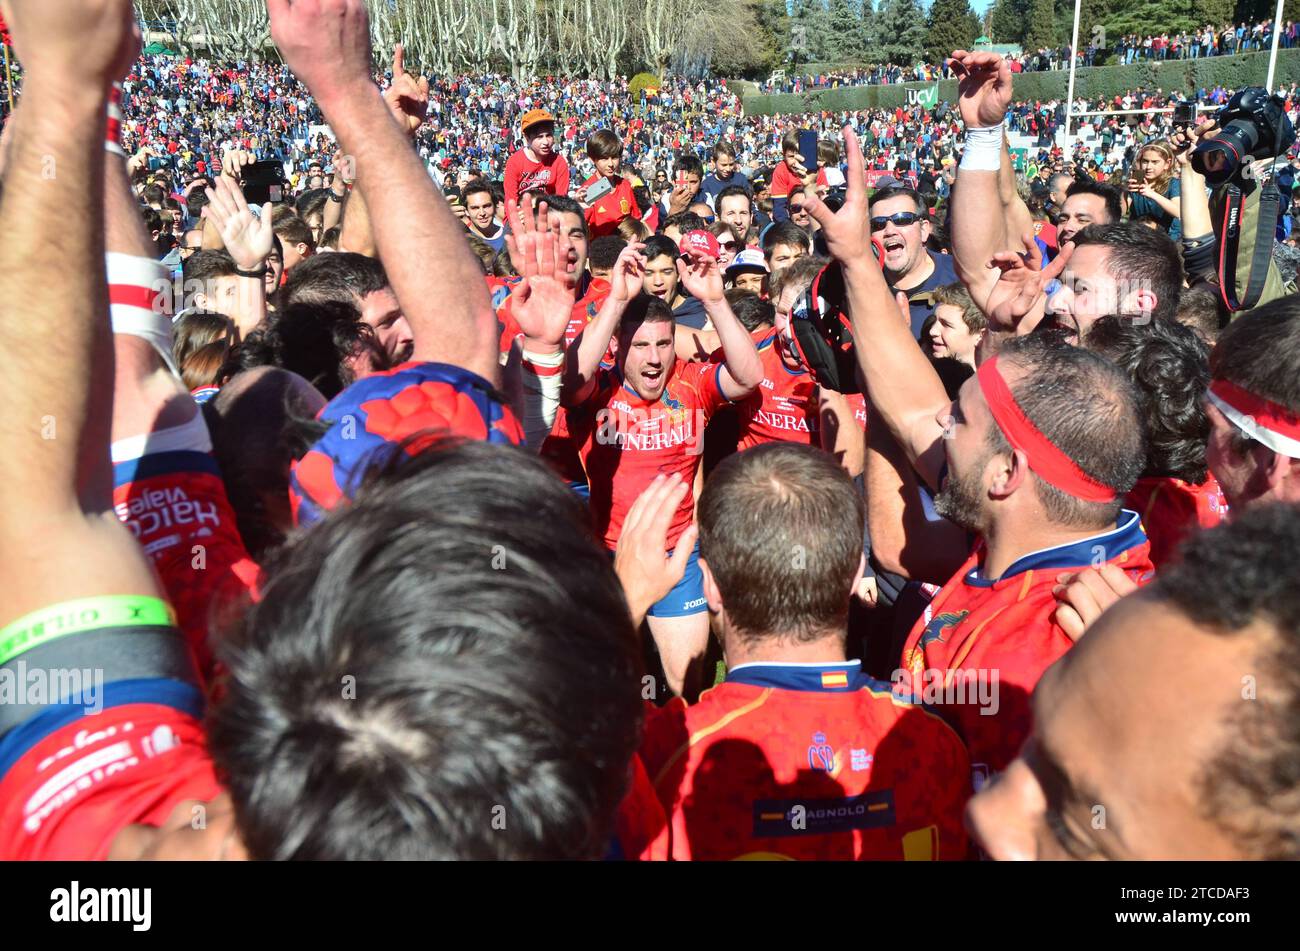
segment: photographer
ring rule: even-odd
[[[1184,257],[1189,274],[1215,283],[1230,311],[1244,311],[1282,296],[1287,292],[1271,253],[1283,204],[1274,181],[1273,165],[1295,141],[1295,132],[1279,98],[1258,87],[1249,87],[1233,96],[1212,122],[1203,124],[1193,132],[1178,132],[1173,141],[1185,151],[1181,201],[1184,225]],[[1206,204],[1201,203],[1205,183],[1213,190]]]

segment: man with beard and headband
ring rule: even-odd
[[[726,302],[719,262],[693,247],[687,251],[693,263],[677,262],[681,285],[702,303],[721,342],[722,362],[683,362],[676,358],[673,314],[664,301],[642,292],[645,257],[632,245],[618,257],[605,305],[577,341],[577,359],[566,360],[562,398],[572,439],[579,449],[589,482],[591,507],[597,531],[611,551],[616,547],[629,509],[657,474],[675,472],[690,486],[701,463],[705,425],[718,408],[751,395],[765,375],[754,341]],[[709,619],[692,520],[694,499],[688,492],[679,504],[666,540],[669,549],[692,548],[682,581],[648,611],[647,621],[660,653],[668,685],[675,694],[694,694],[709,633]],[[601,366],[612,343],[614,367]]]
[[[976,303],[992,319],[1013,289],[1029,298],[1048,288],[1052,296],[1035,301],[1016,321],[1019,332],[1027,332],[1042,321],[1044,312],[1077,341],[1098,318],[1113,314],[1145,319],[1172,318],[1176,311],[1183,281],[1182,257],[1177,245],[1163,233],[1119,220],[1118,195],[1093,184],[1075,182],[1065,202],[1069,220],[1057,233],[1061,251],[1050,267],[1042,267],[1041,254],[1032,237],[1032,221],[1015,188],[1003,127],[1012,94],[1012,75],[1000,54],[955,51],[951,62],[960,79],[960,106],[966,126],[966,141],[951,202],[950,231],[956,268]],[[999,281],[1009,269],[1016,281]],[[1059,275],[1059,286],[1049,283]],[[997,258],[1000,267],[989,266]]]
[[[895,679],[900,690],[950,705],[951,718],[969,746],[974,770],[983,776],[1006,767],[1031,728],[1029,698],[1040,675],[1073,644],[1054,618],[1057,575],[1091,565],[1115,564],[1139,584],[1150,576],[1149,545],[1136,513],[1122,510],[1122,500],[1141,474],[1144,457],[1143,433],[1132,385],[1123,372],[1098,356],[1038,334],[1015,339],[961,386],[957,400],[950,401],[937,373],[903,324],[870,246],[861,150],[851,129],[846,129],[849,193],[838,214],[814,198],[811,209],[845,275],[848,308],[856,339],[872,343],[855,349],[870,402],[916,472],[937,493],[937,512],[973,536],[972,545],[942,519],[908,525],[907,544],[949,555],[934,561],[932,577],[914,579],[944,584],[909,634]],[[934,684],[950,688],[934,696]]]

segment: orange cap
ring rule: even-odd
[[[530,127],[537,124],[546,122],[555,123],[555,118],[549,112],[544,109],[532,109],[524,114],[521,121],[521,129],[525,131]]]

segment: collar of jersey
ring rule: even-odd
[[[891,692],[892,685],[874,680],[863,673],[859,659],[835,662],[811,663],[754,662],[740,665],[728,671],[725,683],[810,692],[849,692],[869,687],[873,690]],[[826,675],[844,674],[844,683],[828,685]]]
[[[1094,564],[1099,547],[1105,556],[1104,561],[1109,562],[1121,554],[1147,541],[1138,513],[1122,508],[1116,528],[1066,544],[1034,551],[1018,558],[999,579],[982,578],[978,565],[966,575],[965,583],[980,587],[992,587],[1026,571],[1057,568],[1075,568]]]

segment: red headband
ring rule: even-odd
[[[1232,423],[1252,437],[1275,451],[1293,458],[1300,458],[1300,418],[1284,406],[1257,395],[1227,380],[1215,379],[1209,387],[1209,398]]]
[[[993,357],[982,364],[977,373],[979,383],[994,420],[1011,446],[1025,454],[1030,469],[1046,482],[1071,496],[1088,502],[1107,503],[1115,501],[1117,494],[1114,489],[1099,482],[1087,474],[1071,459],[1041,433],[1016,402],[1007,384],[996,367],[997,359]]]

